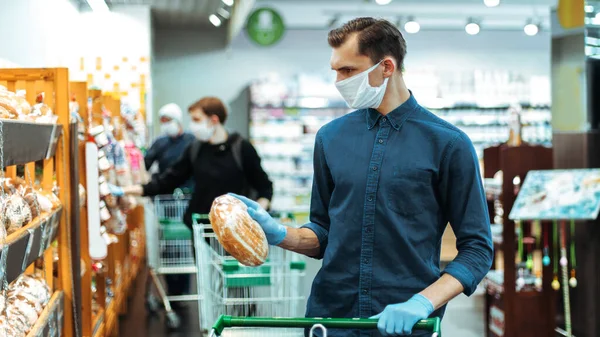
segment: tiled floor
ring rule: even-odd
[[[140,277],[136,286],[136,291],[131,300],[128,315],[122,319],[120,326],[120,336],[133,337],[177,337],[200,336],[199,332],[198,323],[197,306],[192,303],[186,303],[186,309],[181,311],[183,324],[181,331],[175,332],[168,332],[164,323],[164,318],[162,315],[154,316],[147,316],[144,305],[144,286],[143,277]],[[482,294],[478,294],[468,298],[463,295],[452,301],[448,308],[447,312],[442,325],[442,330],[444,335],[450,337],[483,337],[484,333],[483,310],[484,306]]]

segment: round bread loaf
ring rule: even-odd
[[[212,205],[209,217],[213,230],[217,238],[226,251],[234,257],[241,263],[246,266],[257,266],[263,264],[267,258],[269,249],[266,237],[260,225],[249,216],[246,205],[238,199],[229,195],[224,195],[215,199]]]

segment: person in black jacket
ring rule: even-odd
[[[183,221],[190,229],[192,225],[191,213],[207,214],[210,210],[213,200],[220,195],[231,193],[248,194],[248,189],[252,188],[256,194],[254,198],[262,207],[268,208],[273,194],[273,186],[267,174],[262,168],[260,157],[250,142],[242,138],[239,134],[227,132],[224,126],[228,116],[227,110],[221,100],[215,97],[206,97],[191,105],[188,110],[191,118],[190,130],[196,137],[199,143],[193,143],[188,146],[179,159],[169,169],[154,177],[148,184],[125,187],[123,193],[133,195],[152,196],[171,193],[174,189],[192,176],[195,184],[195,189]],[[239,155],[233,152],[240,151]]]
[[[216,197],[229,193],[248,195],[254,194],[253,197],[263,208],[268,209],[273,193],[273,185],[268,176],[261,166],[261,160],[257,152],[251,143],[236,133],[228,133],[224,127],[228,114],[227,110],[221,100],[215,97],[206,97],[191,105],[188,109],[191,120],[189,130],[198,138],[188,146],[178,160],[165,171],[153,176],[152,180],[145,185],[136,185],[123,188],[119,194],[150,196],[173,193],[171,192],[192,177],[195,186],[190,202],[184,216],[183,222],[192,229],[192,213],[208,214],[213,201]],[[180,275],[181,281],[168,282],[169,292],[174,295],[181,295],[189,286],[189,278],[185,275]]]

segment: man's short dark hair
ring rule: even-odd
[[[216,97],[204,97],[198,101],[193,104],[188,108],[188,112],[191,112],[197,109],[202,109],[205,114],[209,117],[213,116],[217,116],[221,124],[225,124],[228,114],[226,107],[220,99]]]
[[[328,33],[328,42],[331,47],[336,48],[340,47],[352,34],[358,34],[358,50],[359,54],[367,56],[375,63],[380,62],[385,56],[391,56],[397,61],[399,70],[403,70],[404,61],[406,53],[406,42],[403,36],[397,27],[388,21],[383,19],[377,19],[369,17],[362,17],[351,20],[340,27],[332,30]]]

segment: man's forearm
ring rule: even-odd
[[[430,300],[436,310],[438,309],[463,292],[464,289],[461,283],[457,279],[452,276],[448,274],[444,274],[443,276],[434,283],[420,293],[423,296]]]
[[[278,246],[285,249],[298,253],[312,257],[318,256],[320,252],[320,246],[319,241],[316,234],[310,229],[306,228],[297,228],[287,227],[287,234],[284,240]]]

